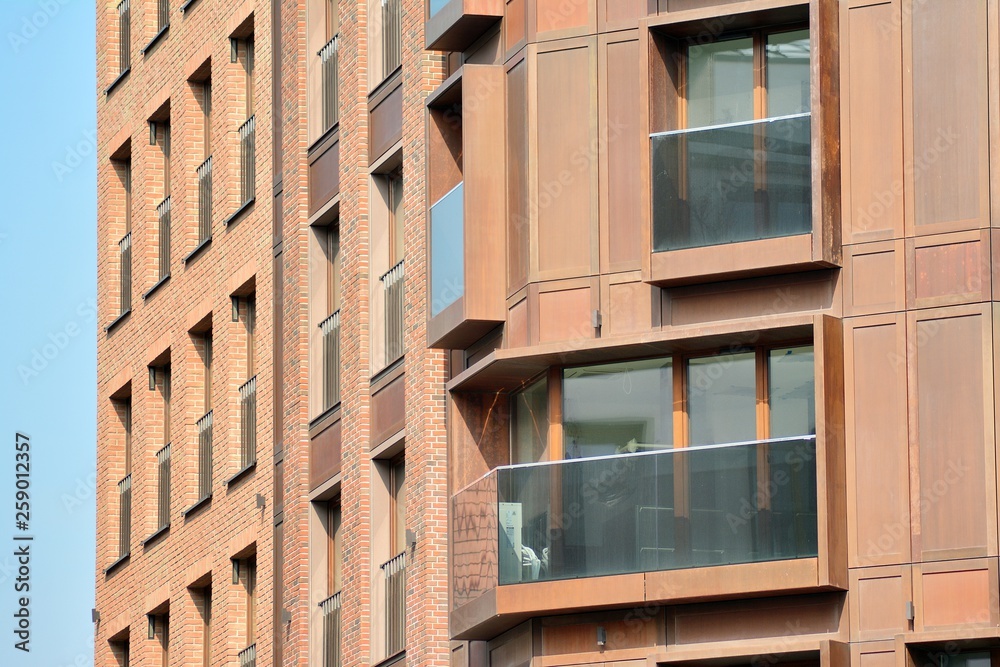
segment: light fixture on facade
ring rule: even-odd
[[[151,145],[155,145],[157,140],[157,129],[156,122],[151,120],[149,123],[150,134],[149,143]]]

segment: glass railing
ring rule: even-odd
[[[453,497],[454,597],[456,605],[472,600],[496,585],[817,557],[817,539],[815,436],[675,449],[497,468]]]
[[[811,232],[811,174],[810,113],[775,118],[660,133],[651,135],[653,218],[653,251],[658,252],[804,234]]]
[[[444,8],[448,4],[450,0],[429,0],[429,17],[433,17]]]
[[[464,183],[460,183],[431,207],[431,317],[435,316],[464,295]]]

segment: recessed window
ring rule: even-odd
[[[812,228],[811,203],[810,35],[807,28],[784,28],[728,36],[706,44],[692,43],[675,48],[680,61],[675,128],[651,135],[653,192],[653,251],[666,251],[810,233]]]

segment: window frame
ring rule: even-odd
[[[546,407],[548,420],[541,461],[565,461],[564,404],[564,374],[567,369],[594,367],[611,364],[670,358],[673,381],[673,449],[697,447],[703,443],[690,443],[689,383],[688,372],[690,360],[752,351],[755,356],[755,392],[756,396],[755,419],[755,440],[766,440],[770,438],[770,352],[774,350],[811,347],[815,355],[816,342],[814,337],[799,337],[783,341],[752,345],[735,345],[707,348],[695,351],[593,363],[552,366],[548,370],[527,380],[516,390],[507,394],[512,416],[514,405],[521,393],[535,387],[537,383],[544,380],[548,389]],[[517,460],[515,444],[514,419],[510,419],[509,428],[508,459],[513,464],[532,463]]]

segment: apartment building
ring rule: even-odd
[[[996,434],[1000,322],[1000,0],[187,0],[124,0],[98,5],[99,219],[99,481],[96,665],[521,666],[982,666],[1000,659],[1000,560]]]

